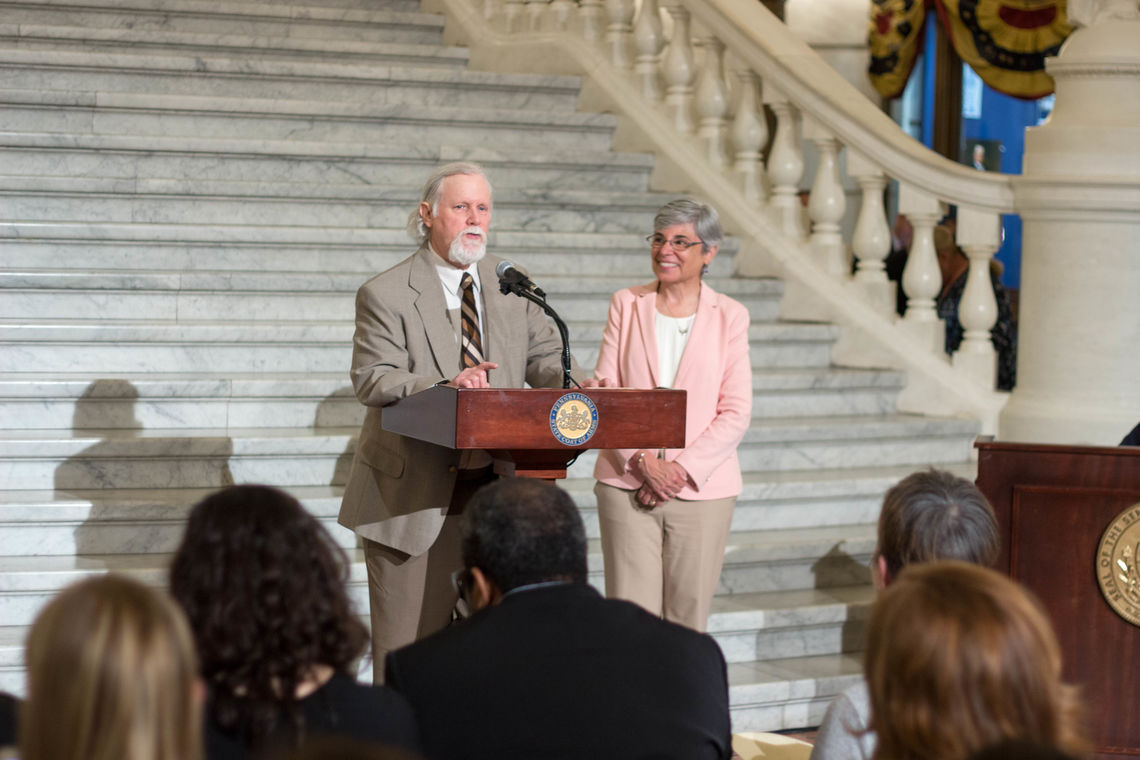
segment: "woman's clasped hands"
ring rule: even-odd
[[[635,497],[638,504],[651,509],[662,503],[673,499],[687,484],[689,480],[688,472],[678,463],[659,458],[651,452],[641,451],[636,455],[634,468],[636,473],[642,478],[643,482]]]

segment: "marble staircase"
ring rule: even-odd
[[[594,362],[609,296],[615,289],[650,278],[643,239],[657,206],[685,188],[649,189],[652,156],[611,151],[615,117],[576,111],[576,77],[491,74],[468,69],[466,51],[442,44],[443,17],[423,14],[407,0],[305,0],[227,3],[202,0],[57,0],[0,3],[0,688],[22,692],[21,642],[28,624],[45,601],[72,580],[113,569],[159,585],[189,507],[209,490],[230,482],[265,482],[287,487],[326,524],[352,557],[351,594],[366,609],[365,575],[353,535],[334,522],[362,413],[348,383],[355,288],[411,252],[403,226],[424,179],[437,164],[462,158],[482,162],[496,187],[492,250],[528,268],[569,324],[576,354],[585,366]],[[736,243],[726,241],[709,281],[749,306],[755,381],[754,421],[739,451],[747,473],[710,626],[730,662],[734,726],[741,731],[816,725],[829,698],[857,677],[860,636],[871,595],[866,568],[881,494],[899,477],[930,463],[968,473],[976,422],[901,415],[894,404],[905,379],[898,371],[835,368],[829,362],[836,326],[779,320],[780,282],[733,277]],[[593,455],[584,455],[564,483],[582,507],[591,539],[591,578],[602,581],[591,475]]]

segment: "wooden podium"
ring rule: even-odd
[[[405,398],[383,410],[382,425],[385,430],[453,449],[483,449],[491,453],[497,475],[531,477],[553,480],[565,478],[567,466],[583,451],[595,448],[684,448],[687,391],[667,389],[646,390],[601,388],[569,390],[557,389],[459,389],[447,386],[437,386]],[[560,440],[555,430],[558,414],[573,414],[580,423],[594,422],[594,431],[576,430],[587,437],[571,436],[569,443]],[[595,412],[592,420],[587,419],[591,404]]]
[[[1035,592],[1050,614],[1063,651],[1065,680],[1081,686],[1087,730],[1098,758],[1140,758],[1140,628],[1114,611],[1102,592],[1099,576],[1116,576],[1122,580],[1130,574],[1118,568],[1114,551],[1101,551],[1102,536],[1119,537],[1136,563],[1140,534],[1140,447],[1105,448],[984,442],[976,443],[979,453],[978,485],[995,509],[1004,545],[996,567]],[[1140,605],[1140,585],[1119,594]]]

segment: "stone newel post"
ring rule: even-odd
[[[1046,67],[1056,82],[1056,108],[1046,124],[1027,130],[1023,176],[1015,179],[1015,198],[1024,226],[1017,385],[1000,419],[999,436],[1007,440],[1062,443],[1114,445],[1140,420],[1140,16],[1136,0],[1069,0],[1069,18],[1080,26]]]

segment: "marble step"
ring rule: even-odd
[[[353,325],[346,320],[303,324],[241,323],[142,324],[126,321],[94,323],[25,323],[19,320],[0,321],[0,373],[96,373],[118,375],[122,373],[190,373],[207,368],[210,373],[305,373],[337,371],[350,366]],[[777,322],[752,324],[749,331],[753,365],[773,367],[825,367],[839,328],[824,324]],[[602,323],[570,323],[569,330],[572,349],[581,366],[593,367],[603,331]]]
[[[385,10],[409,12],[419,12],[421,7],[421,0],[272,0],[277,5],[296,6],[308,8],[331,8]],[[111,0],[110,7],[116,7],[117,0]],[[59,0],[48,0],[48,2],[56,2]],[[103,6],[108,3],[100,2]]]
[[[78,581],[109,572],[123,573],[149,586],[166,587],[170,554],[146,554],[43,557],[0,557],[0,619],[8,626],[28,626],[47,602],[62,589]],[[351,562],[348,583],[348,592],[357,609],[362,612],[367,611],[367,595],[366,574],[361,550],[353,549],[347,553]],[[21,665],[21,652],[0,648],[0,670]]]
[[[868,579],[859,585],[720,595],[714,599],[707,630],[716,639],[729,663],[744,663],[760,660],[825,655],[857,651],[862,648],[866,619],[875,592]],[[854,564],[861,564],[863,573],[868,574],[866,563],[847,558]]]
[[[409,12],[418,12],[422,6],[420,0],[274,0],[281,5],[291,5],[309,7],[362,8],[376,9],[381,8]]]
[[[819,725],[827,706],[833,698],[861,678],[861,657],[855,653],[846,653],[776,659],[730,664],[728,668],[732,727],[734,732],[759,731],[775,731]],[[25,693],[22,650],[27,631],[25,626],[0,626],[0,690],[21,695]],[[360,678],[367,682],[371,676],[371,662],[362,662]]]
[[[158,53],[169,55],[241,55],[248,60],[302,62],[345,62],[392,63],[453,68],[466,65],[470,58],[468,49],[434,43],[407,44],[398,38],[392,41],[366,41],[337,38],[315,38],[205,32],[183,32],[154,29],[141,30],[130,27],[92,27],[46,24],[17,24],[0,23],[0,49],[44,53],[74,52],[123,54]],[[418,12],[420,2],[408,2],[404,6],[389,9],[406,14]]]
[[[213,226],[237,223],[305,227],[384,227],[400,229],[406,225],[410,209],[416,206],[416,195],[404,189],[355,185],[301,187],[288,183],[192,182],[177,180],[131,180],[88,178],[0,177],[0,202],[13,220],[63,222],[79,219],[97,219],[114,223],[140,222]],[[657,193],[623,193],[576,190],[506,190],[496,195],[494,214],[498,228],[551,232],[591,231],[636,233],[651,227],[654,213],[674,196]]]
[[[358,274],[228,273],[130,272],[0,272],[0,319],[104,320],[207,321],[224,314],[231,320],[255,322],[324,321],[353,318],[355,293],[362,281]],[[628,283],[619,278],[532,274],[548,293],[548,301],[566,321],[605,321],[611,295]],[[756,322],[772,322],[778,318],[781,289],[775,280],[710,279],[710,286],[744,304]]]
[[[348,103],[574,111],[582,79],[570,76],[494,73],[436,66],[418,67],[412,62],[384,63],[354,60],[347,56],[340,62],[301,60],[259,60],[248,50],[194,54],[119,52],[102,49],[87,51],[6,50],[0,35],[0,74],[7,89],[79,92],[153,94],[205,97],[275,99],[295,101],[313,100]]]
[[[851,586],[808,587],[789,591],[720,591],[714,601],[708,631],[716,637],[729,662],[745,662],[757,659],[838,653],[855,649],[861,644],[863,618],[872,590],[867,579],[866,557],[871,553],[869,547],[862,560],[848,555],[847,561],[862,568],[863,581]],[[11,625],[27,625],[56,592],[75,581],[110,570],[127,573],[150,585],[164,585],[170,554],[146,543],[148,535],[143,531],[137,545],[152,551],[124,554],[90,554],[66,556],[0,556],[0,619]],[[367,610],[366,574],[361,551],[351,546],[347,550],[352,563],[348,589],[358,610]],[[591,540],[588,558],[591,584],[602,587],[602,559],[598,542]],[[87,542],[84,525],[76,527],[77,543]],[[724,576],[732,574],[731,553],[726,558]],[[333,524],[337,533],[349,531]],[[748,538],[732,537],[743,544]]]
[[[918,467],[930,462],[965,462],[972,455],[973,442],[981,427],[973,420],[953,420],[900,415],[872,419],[857,417],[820,417],[807,420],[793,419],[754,420],[737,452],[744,472],[761,472],[871,467],[878,465],[912,465]]]
[[[54,270],[66,261],[66,270],[222,272],[237,271],[304,272],[322,274],[327,272],[358,273],[360,283],[407,258],[416,247],[403,229],[278,227],[238,224],[219,226],[177,225],[144,223],[110,224],[99,222],[0,222],[0,244],[4,252],[3,266],[10,270]],[[642,233],[560,232],[555,236],[547,232],[501,229],[496,224],[490,231],[489,250],[524,267],[533,274],[603,273],[628,279],[626,285],[651,280],[650,257]],[[728,237],[711,265],[710,274],[718,279],[732,276],[738,241]]]
[[[5,131],[123,135],[201,137],[238,140],[256,134],[262,139],[343,142],[376,142],[390,145],[455,144],[494,148],[508,143],[521,149],[607,151],[617,119],[611,114],[434,106],[285,100],[277,99],[201,97],[153,94],[71,92],[7,89],[0,89],[0,112]]]
[[[212,488],[235,482],[262,482],[286,486],[334,485],[345,482],[358,431],[356,427],[302,429],[272,428],[213,430],[123,429],[76,431],[0,431],[0,482],[15,490],[85,490],[101,488]],[[934,462],[968,462],[978,427],[973,421],[897,415],[879,418],[851,417],[793,418],[778,420],[754,419],[738,451],[743,469],[750,473],[819,470],[911,465],[918,467]],[[575,477],[589,476],[597,452],[586,451],[575,466]]]
[[[191,507],[214,490],[205,489],[114,489],[58,493],[54,491],[0,491],[0,557],[141,554],[169,553],[176,549]],[[331,486],[290,487],[307,510],[318,518],[340,546],[348,550],[357,546],[356,535],[336,523],[342,489]]]
[[[7,491],[0,500],[0,558],[156,554],[172,552],[178,546],[189,509],[212,489]],[[839,525],[792,529],[773,526],[762,531],[735,531],[730,537],[718,593],[735,599],[743,595],[832,588],[869,583],[867,564],[875,542],[874,525]],[[341,489],[330,487],[291,487],[291,491],[316,515],[343,548],[352,549],[358,543],[353,533],[336,524]],[[592,500],[582,506],[591,541],[598,538],[596,515]],[[719,626],[727,641],[736,635],[743,624],[739,620]],[[591,559],[600,584],[600,547],[596,547]],[[737,657],[750,660],[756,656],[750,649]],[[725,602],[722,606],[739,612],[740,604]],[[743,501],[737,509],[744,511],[754,507]],[[734,646],[742,652],[748,641],[739,641]]]
[[[481,163],[496,188],[645,192],[654,160],[647,154],[574,151],[510,151],[443,147],[437,150],[417,150],[410,156],[408,147],[377,144],[335,144],[296,141],[226,140],[74,134],[0,133],[0,167],[10,176],[134,179],[176,178],[187,181],[228,181],[286,183],[312,187],[319,184],[406,187],[410,198],[417,198],[425,178],[440,164],[460,159]]]
[[[721,648],[730,666],[730,680],[743,691],[746,683],[756,688],[763,682],[764,669],[782,661],[842,655],[860,646],[866,614],[874,591],[868,585],[787,592],[748,594],[714,598],[708,629]],[[126,574],[152,586],[165,587],[168,554],[67,558],[0,558],[0,611],[7,624],[0,634],[0,689],[21,693],[10,681],[23,666],[20,632],[10,629],[27,627],[41,608],[61,589],[84,578],[110,571]],[[350,596],[361,613],[367,609],[366,577],[359,550],[348,551],[353,560],[349,583]],[[591,583],[598,587],[598,579],[591,578]],[[591,554],[591,563],[601,558]]]
[[[828,706],[835,696],[859,681],[862,676],[861,656],[855,652],[768,660],[730,664],[728,670],[732,727],[734,732],[761,731],[778,731],[819,725]]]
[[[762,531],[770,540],[765,550],[755,547],[747,551],[734,539],[731,573],[727,575],[723,590],[757,589],[811,588],[864,582],[863,572],[846,561],[842,555],[855,556],[863,563],[874,539],[867,526],[876,522],[884,491],[915,469],[912,465],[814,473],[749,473],[733,516],[733,534]],[[118,489],[54,491],[0,491],[0,556],[50,556],[169,552],[176,546],[190,507],[213,489],[183,489]],[[287,489],[324,523],[345,549],[355,545],[353,534],[335,525],[342,492],[341,485],[294,486]],[[599,531],[591,470],[576,467],[570,477],[560,483],[580,506],[589,539],[598,539]],[[971,463],[938,464],[965,477],[975,477]],[[765,561],[772,570],[766,576],[755,568]]]
[[[876,465],[871,467],[824,470],[749,472],[744,474],[742,491],[733,515],[732,531],[790,530],[800,528],[818,529],[836,526],[872,525],[877,522],[884,493],[903,478],[918,469],[914,464],[896,465]],[[575,470],[564,483],[579,503],[591,505],[583,511],[587,524],[597,530],[594,506],[592,470]],[[923,466],[936,466],[972,480],[976,477],[976,464],[971,461],[931,461]]]
[[[781,483],[778,477],[750,474],[732,518],[735,533],[754,532],[747,548],[733,542],[731,573],[726,573],[722,591],[770,590],[841,585],[864,580],[861,573],[851,574],[849,567],[831,562],[830,556],[839,545],[862,557],[869,553],[874,534],[849,527],[876,521],[883,491],[896,481],[895,468],[868,468],[847,475],[848,488],[841,492],[801,475],[798,483]],[[137,489],[0,491],[0,556],[55,556],[77,554],[141,554],[170,551],[176,546],[189,509],[212,489]],[[343,488],[339,484],[289,488],[292,493],[330,529],[345,549],[356,545],[351,533],[333,527]],[[581,508],[589,539],[599,537],[592,470],[578,467],[562,484]],[[795,498],[779,498],[781,484],[784,492],[796,490]],[[768,573],[756,570],[767,562]]]
[[[355,399],[345,371],[293,377],[284,375],[212,376],[204,374],[167,377],[140,375],[111,378],[92,376],[38,376],[21,373],[0,375],[0,429],[54,430],[166,428],[213,429],[272,427],[342,427],[362,424],[365,408]],[[896,411],[896,395],[904,380],[898,372],[860,369],[823,369],[779,370],[755,367],[753,417],[766,418],[888,414]]]
[[[231,0],[102,0],[97,4],[78,6],[71,0],[38,0],[34,2],[7,2],[0,5],[4,22],[11,25],[70,26],[97,28],[130,28],[141,31],[239,35],[280,38],[299,37],[315,39],[378,42],[398,41],[407,44],[439,44],[444,21],[443,16],[359,7],[340,8]]]

